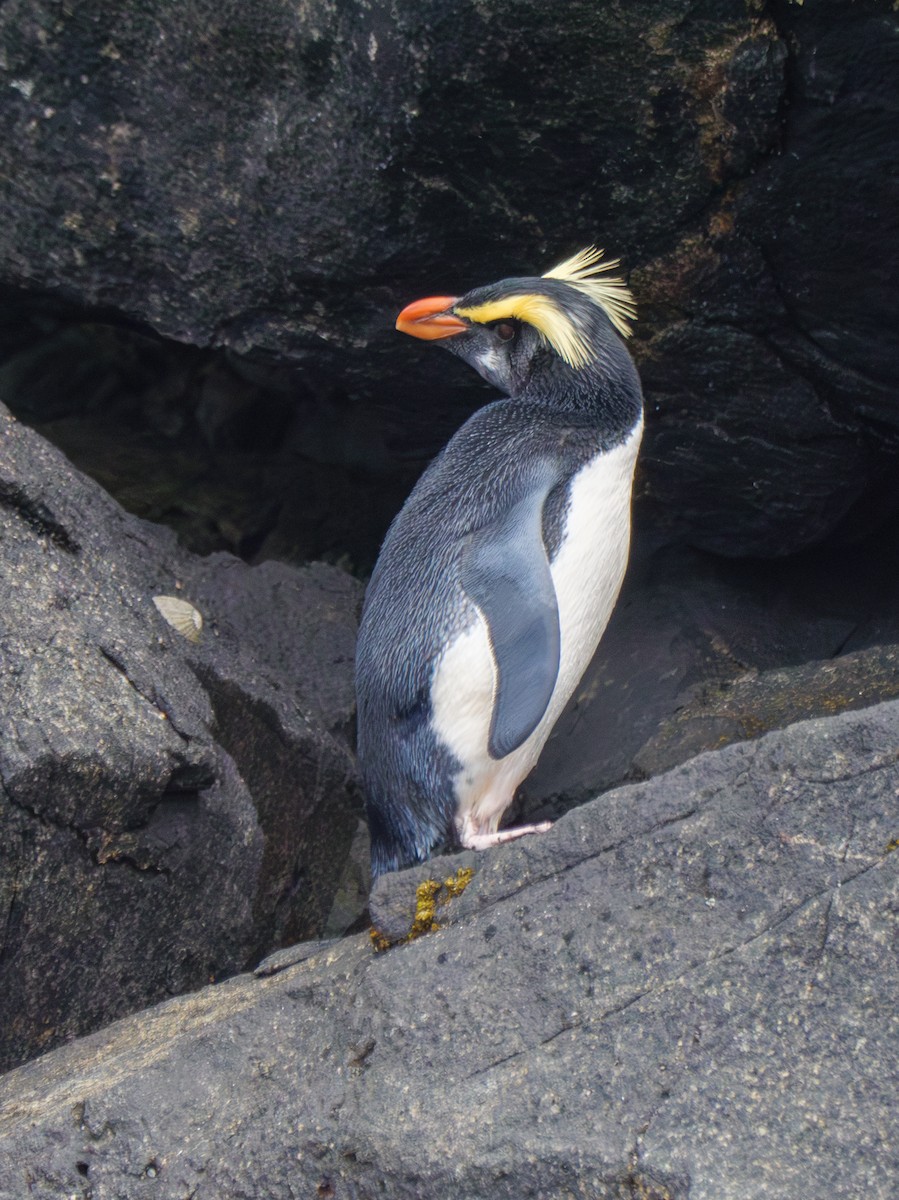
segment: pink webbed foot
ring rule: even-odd
[[[481,833],[468,828],[463,828],[460,832],[460,842],[467,849],[482,850],[529,835],[547,832],[552,826],[552,821],[544,821],[539,823],[511,828],[498,831]]]

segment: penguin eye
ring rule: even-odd
[[[494,330],[501,341],[511,341],[516,335],[516,328],[512,323],[506,322],[501,322],[494,326]]]

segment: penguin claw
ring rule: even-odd
[[[511,841],[527,835],[547,832],[552,826],[552,821],[545,821],[539,823],[507,829],[490,833],[480,833],[468,832],[461,837],[462,846],[467,849],[480,850]]]

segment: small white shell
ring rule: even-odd
[[[153,597],[153,602],[162,617],[180,634],[188,640],[194,643],[198,643],[203,626],[202,614],[189,602],[174,596],[159,595]]]

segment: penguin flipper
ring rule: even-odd
[[[560,632],[558,606],[542,532],[543,504],[554,480],[545,480],[495,521],[471,534],[461,556],[461,582],[466,593],[479,610],[487,625],[498,676],[487,749],[493,759],[501,759],[521,746],[540,723],[554,690],[560,664]]]

